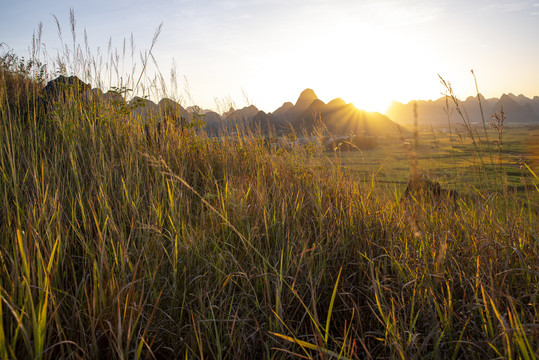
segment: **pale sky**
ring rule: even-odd
[[[196,104],[214,110],[230,101],[234,102],[237,108],[252,104],[267,112],[275,110],[286,101],[295,102],[303,88],[312,88],[321,100],[328,102],[333,98],[340,97],[362,109],[383,112],[393,99],[404,103],[414,99],[437,99],[444,90],[436,74],[451,82],[457,95],[464,97],[475,94],[475,85],[469,69],[475,69],[480,90],[486,97],[498,97],[503,93],[523,94],[531,98],[539,93],[539,0],[508,1],[468,0],[355,0],[252,0],[248,1],[184,0],[125,0],[57,1],[3,0],[0,18],[0,40],[20,54],[27,57],[34,30],[43,22],[43,40],[49,57],[54,57],[62,49],[53,15],[60,20],[64,43],[71,44],[69,12],[73,7],[76,20],[77,42],[84,44],[84,29],[87,34],[92,56],[103,55],[105,62],[109,42],[121,54],[124,40],[133,36],[137,61],[142,50],[149,49],[156,28],[163,22],[162,31],[152,52],[161,72],[168,82],[173,62],[178,76],[175,98],[181,98],[184,106]],[[124,80],[131,71],[131,64],[119,68]],[[156,68],[152,64],[147,74],[154,74]],[[125,57],[132,58],[129,48]]]

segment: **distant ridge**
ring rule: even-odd
[[[266,113],[260,110],[255,105],[250,105],[238,110],[231,108],[222,115],[209,110],[204,110],[194,104],[186,109],[177,102],[168,98],[161,99],[157,104],[149,99],[135,97],[126,104],[124,98],[118,94],[109,92],[105,94],[99,89],[93,89],[91,93],[109,105],[122,104],[128,108],[134,116],[132,119],[147,125],[154,123],[160,127],[164,123],[179,123],[184,124],[200,116],[203,118],[209,135],[216,135],[222,133],[234,133],[237,129],[244,128],[259,131],[265,134],[271,132],[278,135],[285,134],[292,130],[301,136],[310,136],[317,129],[327,132],[327,135],[352,136],[358,135],[365,136],[385,136],[393,134],[397,135],[400,131],[398,125],[386,116],[379,113],[360,110],[340,98],[333,99],[327,104],[318,97],[313,89],[307,88],[301,92],[295,103],[286,102],[272,113]],[[91,85],[85,84],[89,90]]]
[[[326,104],[316,95],[313,89],[308,88],[301,92],[295,103],[287,102],[270,114],[260,110],[253,105],[248,106],[238,110],[232,108],[221,116],[221,129],[227,132],[234,132],[238,124],[256,131],[260,131],[264,133],[274,132],[278,135],[292,131],[299,135],[310,135],[318,126],[333,135],[346,136],[356,135],[369,136],[376,136],[399,135],[400,131],[398,125],[386,116],[380,113],[363,111],[358,109],[352,104],[347,103],[341,98],[334,99]],[[218,124],[213,123],[212,130]]]
[[[460,117],[452,100],[448,100],[448,108],[446,105],[446,98],[442,97],[436,100],[422,100],[412,101],[406,104],[397,102],[393,102],[386,114],[397,123],[405,125],[411,125],[414,123],[413,104],[417,104],[418,121],[419,125],[426,126],[440,126],[444,127],[449,126],[448,121],[457,124],[463,121]],[[483,115],[487,123],[491,121],[492,114],[500,111],[503,106],[506,119],[506,125],[535,125],[539,124],[539,97],[537,96],[531,99],[521,94],[517,96],[511,93],[507,94],[503,94],[500,98],[492,98],[486,99],[481,93],[479,96],[483,110]],[[472,124],[482,122],[482,118],[477,96],[471,96],[459,103],[459,107]]]
[[[259,109],[255,107],[257,106],[251,105],[238,110],[237,110],[227,114],[226,119],[230,121],[230,120],[237,121],[242,121],[247,122],[251,120],[259,111]]]
[[[298,98],[295,105],[292,106],[288,105],[285,120],[296,132],[300,133],[304,132],[311,133],[317,126],[321,126],[334,135],[357,135],[378,136],[395,135],[399,133],[398,125],[386,116],[375,112],[368,112],[358,109],[352,104],[348,104],[342,98],[337,98],[332,100],[326,104],[316,96],[315,92],[311,89],[305,89]],[[279,109],[282,114],[282,107]]]
[[[289,102],[285,102],[283,105],[273,112],[271,113],[274,117],[275,118],[280,121],[284,121],[286,119],[286,115],[290,108],[291,108],[295,105],[293,103]]]
[[[308,89],[303,90],[300,94],[297,100],[295,105],[297,108],[304,109],[308,107],[314,101],[319,99],[313,90],[308,88]]]
[[[285,116],[285,120],[292,122],[297,121],[301,116],[309,107],[315,100],[319,100],[315,93],[312,89],[306,89],[302,91],[293,107],[289,108]]]
[[[539,123],[539,117],[534,111],[531,104],[527,101],[531,99],[526,98],[521,95],[519,97],[503,94],[500,99],[493,107],[492,112],[500,112],[503,107],[505,117],[509,123],[531,123],[535,122]]]

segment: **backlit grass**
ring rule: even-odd
[[[428,173],[440,172],[441,183],[463,193],[455,203],[435,203],[421,198],[401,203],[400,197],[410,174],[410,156],[404,144],[383,145],[369,153],[332,154],[319,147],[292,146],[274,149],[248,130],[237,136],[206,137],[202,131],[180,131],[172,125],[162,131],[157,141],[149,141],[132,113],[101,102],[84,102],[74,95],[58,102],[48,114],[39,104],[39,78],[3,61],[0,80],[0,316],[0,359],[112,358],[341,358],[345,359],[382,358],[536,358],[539,350],[539,253],[536,179],[524,170],[512,178],[506,167],[480,160],[466,141],[452,143],[441,137],[430,158],[419,152],[417,166]],[[528,184],[517,191],[506,191],[508,182]],[[400,180],[402,184],[377,185],[381,176],[388,181]],[[513,160],[503,157],[503,166]]]

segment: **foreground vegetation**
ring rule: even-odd
[[[368,177],[349,170],[338,155],[328,155],[322,146],[270,148],[257,136],[247,131],[236,137],[207,138],[202,132],[179,131],[171,125],[150,141],[127,108],[121,111],[98,102],[84,102],[70,91],[48,111],[40,102],[41,82],[26,68],[4,56],[0,81],[0,318],[0,358],[209,358],[468,358],[537,358],[539,349],[539,253],[536,180],[528,169],[517,176],[524,185],[518,192],[507,187],[501,161],[485,171],[489,160],[480,159],[475,178],[483,187],[459,177],[453,180],[462,196],[449,202],[419,195],[401,203],[402,188],[376,186],[377,166]],[[412,162],[412,172],[421,171],[421,163]],[[472,147],[480,157],[482,148]]]

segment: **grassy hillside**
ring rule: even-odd
[[[204,358],[209,359],[362,358],[536,358],[539,354],[539,251],[536,180],[527,169],[519,175],[524,185],[518,192],[507,190],[503,168],[494,151],[493,166],[481,148],[463,142],[477,159],[476,179],[485,187],[456,176],[451,180],[462,196],[449,200],[418,195],[401,202],[403,188],[376,186],[379,165],[360,175],[342,164],[347,154],[327,153],[322,145],[271,147],[254,134],[208,138],[202,132],[180,131],[172,123],[148,137],[128,107],[122,109],[94,101],[81,100],[71,89],[47,111],[41,100],[41,83],[31,65],[26,72],[18,59],[3,57],[0,77],[0,355],[1,359],[112,358]],[[422,170],[422,162],[412,161],[419,148],[410,145],[408,156],[386,166],[406,168],[408,173]],[[408,177],[400,173],[404,185]]]

